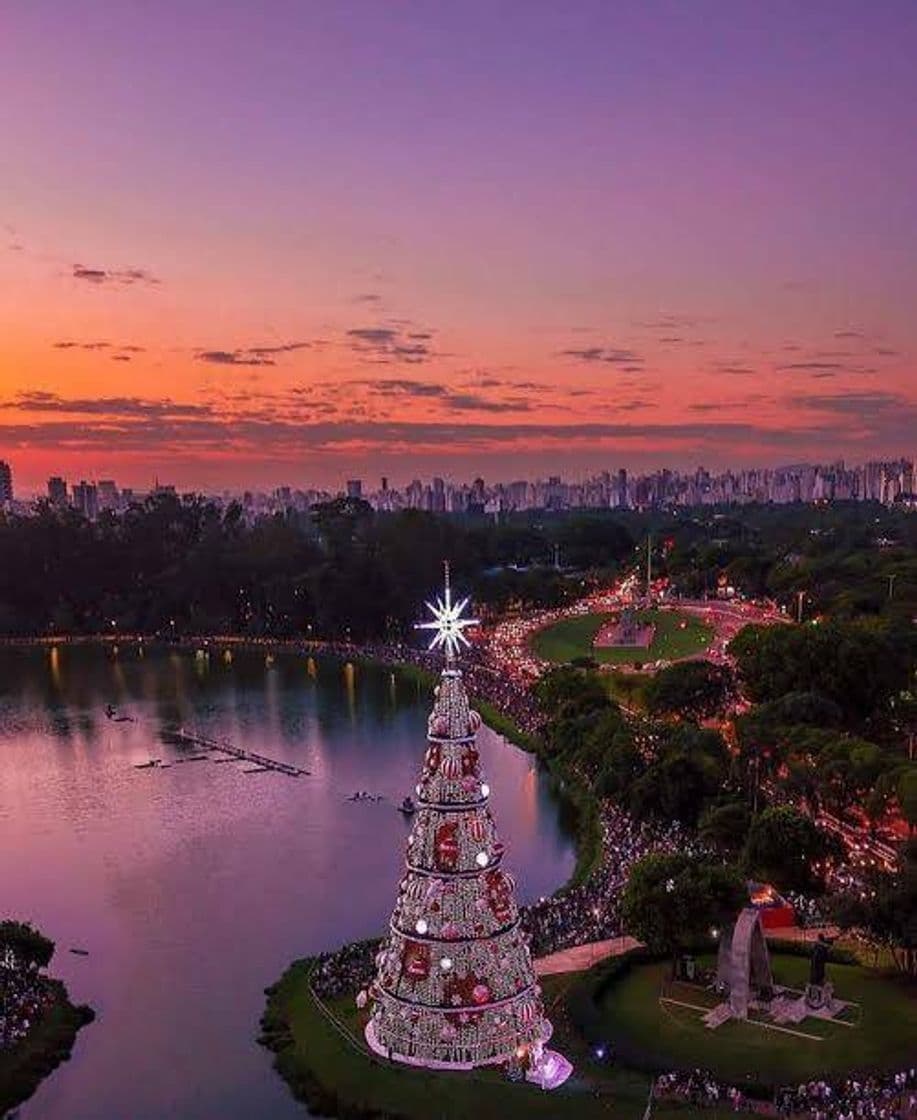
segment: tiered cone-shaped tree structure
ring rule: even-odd
[[[437,632],[430,646],[445,649],[446,661],[428,723],[428,745],[416,794],[417,809],[407,845],[406,866],[390,925],[390,935],[377,956],[378,972],[369,992],[372,1009],[365,1036],[374,1050],[392,1059],[433,1068],[462,1069],[520,1059],[530,1068],[544,1066],[543,1046],[551,1036],[526,937],[521,927],[512,877],[503,869],[503,851],[488,804],[490,791],[481,773],[475,738],[482,719],[471,709],[455,656],[468,621],[460,617],[465,603],[451,604],[447,572],[446,595],[432,610],[437,621],[426,625]]]

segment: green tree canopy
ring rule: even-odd
[[[906,644],[892,639],[886,630],[874,625],[831,622],[822,625],[746,626],[730,643],[730,651],[736,659],[739,676],[750,697],[756,701],[772,701],[794,692],[814,692],[836,703],[848,721],[858,724],[888,707],[891,698],[906,688],[913,669],[913,654]]]
[[[869,877],[867,892],[842,896],[834,902],[834,918],[842,929],[858,929],[879,945],[889,949],[898,969],[910,976],[917,978],[917,847],[912,841],[902,852],[898,868],[891,872],[876,872]]]
[[[628,801],[632,810],[639,819],[654,817],[664,820],[676,820],[691,828],[695,827],[706,804],[721,793],[726,778],[728,756],[725,744],[719,734],[688,724],[683,724],[661,730],[656,756],[630,788]]]
[[[698,830],[700,839],[716,849],[736,856],[745,845],[751,822],[751,809],[745,801],[737,800],[730,800],[720,803],[713,803],[707,806],[700,816]]]
[[[541,677],[534,687],[534,694],[541,709],[550,715],[556,715],[563,705],[570,711],[598,711],[610,705],[608,694],[597,674],[568,666],[560,666],[550,670]]]
[[[719,928],[734,920],[739,910],[749,902],[743,878],[735,867],[677,852],[651,854],[634,864],[622,895],[621,908],[623,924],[628,933],[642,941],[652,950],[673,954],[706,940],[714,928]]]
[[[645,703],[650,715],[676,715],[689,720],[698,721],[709,718],[721,712],[734,692],[734,677],[729,667],[715,665],[707,660],[701,659],[677,663],[660,670],[651,680],[645,690]]]
[[[823,878],[818,865],[832,851],[828,839],[807,815],[792,806],[781,805],[768,808],[754,818],[750,828],[744,854],[744,862],[751,873],[775,885],[778,889],[808,891],[818,886]]]

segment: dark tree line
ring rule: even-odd
[[[832,621],[821,625],[745,628],[731,643],[743,689],[757,705],[736,720],[736,746],[749,788],[765,779],[784,797],[805,803],[813,811],[827,810],[842,816],[854,811],[877,821],[890,809],[898,811],[913,829],[917,824],[917,766],[909,757],[908,745],[917,730],[917,704],[914,699],[915,633],[898,625]]]
[[[314,507],[308,513],[291,512],[250,521],[237,503],[223,509],[200,497],[158,493],[120,516],[104,514],[94,523],[73,512],[41,508],[32,516],[0,516],[0,634],[100,633],[115,629],[153,634],[218,633],[360,639],[403,636],[416,616],[419,603],[441,583],[443,559],[450,559],[455,577],[483,605],[505,608],[555,605],[582,591],[582,578],[591,571],[612,569],[634,550],[627,528],[606,517],[572,516],[543,525],[527,518],[501,522],[436,516],[418,511],[378,515],[363,501],[343,498]],[[584,571],[572,579],[553,568],[555,548]]]
[[[875,503],[850,502],[825,505],[768,505],[687,511],[671,517],[660,513],[629,523],[635,536],[645,541],[645,532],[651,532],[654,543],[654,568],[659,575],[668,575],[681,593],[688,596],[714,595],[721,584],[730,585],[750,597],[773,597],[795,612],[801,592],[806,618],[824,614],[843,620],[872,616],[905,624],[917,614],[917,520],[906,509],[886,508]]]

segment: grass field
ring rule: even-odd
[[[546,1094],[527,1084],[510,1083],[494,1070],[469,1073],[434,1073],[386,1063],[368,1053],[351,999],[336,1001],[332,1007],[334,1021],[329,1020],[312,995],[307,980],[310,962],[301,960],[291,967],[270,996],[261,1040],[276,1052],[276,1067],[296,1095],[322,1114],[357,1116],[393,1115],[408,1120],[500,1120],[520,1113],[545,1120],[599,1120],[633,1120],[644,1113],[650,1078],[633,1072],[602,1067],[599,1079],[584,1075],[590,1065],[588,1050],[580,1040],[566,1036],[562,1011],[555,1007],[556,1045],[573,1060],[576,1072],[562,1089]],[[559,1001],[571,978],[558,976],[545,983],[545,996],[549,1003]]]
[[[783,1035],[750,1024],[730,1023],[711,1033],[700,1023],[701,1012],[658,1003],[668,963],[639,965],[609,988],[598,1008],[607,1041],[618,1054],[617,1064],[597,1063],[590,1047],[569,1022],[567,996],[597,983],[597,971],[544,978],[545,1004],[556,1031],[552,1043],[574,1063],[574,1075],[562,1089],[546,1095],[528,1085],[509,1083],[498,1072],[434,1073],[386,1063],[368,1051],[362,1038],[363,1018],[350,998],[336,1000],[325,1010],[313,996],[308,983],[311,960],[295,963],[270,992],[261,1041],[276,1053],[276,1067],[295,1094],[319,1113],[360,1117],[391,1115],[407,1120],[465,1120],[499,1120],[522,1111],[538,1119],[635,1120],[643,1115],[651,1077],[626,1067],[627,1056],[615,1040],[625,1036],[657,1060],[657,1069],[702,1066],[735,1083],[794,1083],[814,1075],[835,1075],[851,1069],[896,1068],[913,1059],[913,1038],[917,1036],[917,998],[878,973],[851,966],[829,965],[829,975],[841,997],[861,1002],[846,1026],[806,1020],[797,1029],[822,1036],[821,1042]],[[773,956],[776,981],[796,986],[804,983],[810,963],[804,957]],[[711,1002],[702,989],[679,984],[669,992],[672,998],[699,1005]],[[660,1101],[653,1115],[666,1118],[695,1115],[688,1107]],[[717,1120],[718,1111],[704,1111],[705,1120]]]
[[[620,649],[608,648],[596,649],[593,644],[596,635],[609,614],[592,614],[566,619],[540,630],[533,636],[531,646],[536,655],[550,662],[565,663],[579,657],[591,657],[600,663],[619,664],[643,664],[651,661],[680,659],[704,651],[713,639],[713,630],[693,616],[675,611],[649,609],[637,613],[639,621],[655,625],[654,638],[649,647]]]
[[[860,1004],[847,1012],[845,1025],[809,1018],[790,1029],[817,1037],[807,1038],[781,1033],[752,1023],[728,1022],[713,1032],[703,1025],[702,1012],[678,1003],[709,1007],[718,1001],[696,985],[675,984],[666,992],[673,1002],[660,1003],[659,997],[671,966],[666,962],[636,966],[608,988],[598,1006],[610,1039],[624,1039],[629,1047],[657,1058],[662,1066],[705,1067],[739,1084],[746,1078],[777,1084],[797,1082],[815,1076],[836,1075],[851,1069],[896,1069],[913,1062],[917,1023],[917,993],[882,974],[853,966],[830,964],[827,970],[838,998]],[[775,982],[800,989],[805,985],[810,962],[803,957],[772,955]]]

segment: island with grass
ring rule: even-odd
[[[63,983],[47,975],[46,971],[55,951],[55,944],[29,923],[9,920],[0,923],[0,1116],[32,1097],[39,1084],[63,1062],[69,1059],[79,1030],[94,1019],[94,1013],[88,1006],[73,1006]]]
[[[439,1072],[391,1063],[369,1051],[362,1035],[367,1013],[357,1010],[353,991],[345,991],[348,970],[357,966],[354,945],[327,957],[295,962],[276,985],[269,989],[260,1042],[275,1053],[275,1066],[294,1094],[313,1114],[344,1117],[396,1117],[402,1120],[424,1120],[431,1116],[457,1120],[473,1116],[480,1120],[499,1120],[522,1109],[531,1117],[558,1120],[568,1117],[630,1120],[644,1111],[652,1082],[643,1072],[617,1068],[597,1058],[584,1038],[570,1025],[565,999],[576,974],[545,977],[542,982],[546,1010],[555,1024],[552,1045],[562,1050],[574,1064],[575,1073],[562,1089],[546,1093],[525,1082],[509,1080],[501,1070],[484,1068],[466,1072]]]
[[[701,1068],[720,1085],[738,1088],[746,1098],[772,1103],[782,1090],[819,1077],[835,1081],[855,1072],[865,1078],[888,1077],[913,1062],[913,1040],[917,1033],[917,1000],[899,975],[860,964],[850,953],[834,951],[829,974],[850,1008],[835,1023],[812,1017],[786,1033],[757,1021],[731,1022],[712,1035],[702,1018],[717,1000],[705,980],[716,959],[710,952],[697,954],[698,973],[692,981],[673,979],[670,959],[640,948],[606,960],[589,969],[541,977],[545,1006],[556,1028],[552,1042],[573,1061],[575,1073],[562,1088],[548,1094],[507,1078],[502,1071],[434,1072],[391,1063],[369,1051],[362,1036],[367,1014],[356,1007],[353,996],[371,962],[376,943],[362,943],[323,957],[298,961],[269,989],[260,1042],[275,1053],[275,1066],[295,1095],[316,1115],[422,1120],[432,1115],[453,1120],[473,1115],[480,1120],[497,1120],[521,1108],[534,1117],[630,1118],[642,1115],[653,1097],[653,1116],[685,1116],[684,1101],[665,1094],[665,1080]],[[809,967],[807,947],[773,945],[772,959],[776,981],[802,991]]]
[[[672,975],[671,961],[640,950],[600,965],[577,978],[570,992],[571,1012],[584,1039],[609,1047],[628,1068],[654,1073],[701,1068],[750,1095],[770,1097],[776,1088],[818,1078],[838,1079],[855,1070],[865,1076],[895,1073],[912,1063],[917,1032],[917,1002],[909,985],[893,972],[865,967],[850,953],[835,951],[828,969],[835,991],[846,1005],[843,1013],[832,1021],[813,1014],[799,1022],[781,1026],[755,1011],[746,1019],[729,1021],[712,1032],[704,1018],[720,1000],[711,983],[716,963],[714,954],[700,952],[694,960],[697,972],[690,980]],[[810,965],[808,947],[770,945],[774,984],[798,994],[805,992]]]
[[[616,665],[640,665],[662,661],[674,661],[703,653],[710,645],[714,636],[713,629],[694,615],[672,609],[648,608],[634,612],[637,637],[644,635],[649,639],[645,644],[605,644],[597,639],[616,617],[605,613],[592,613],[565,618],[535,632],[531,642],[533,652],[544,661],[560,664],[581,660]]]

